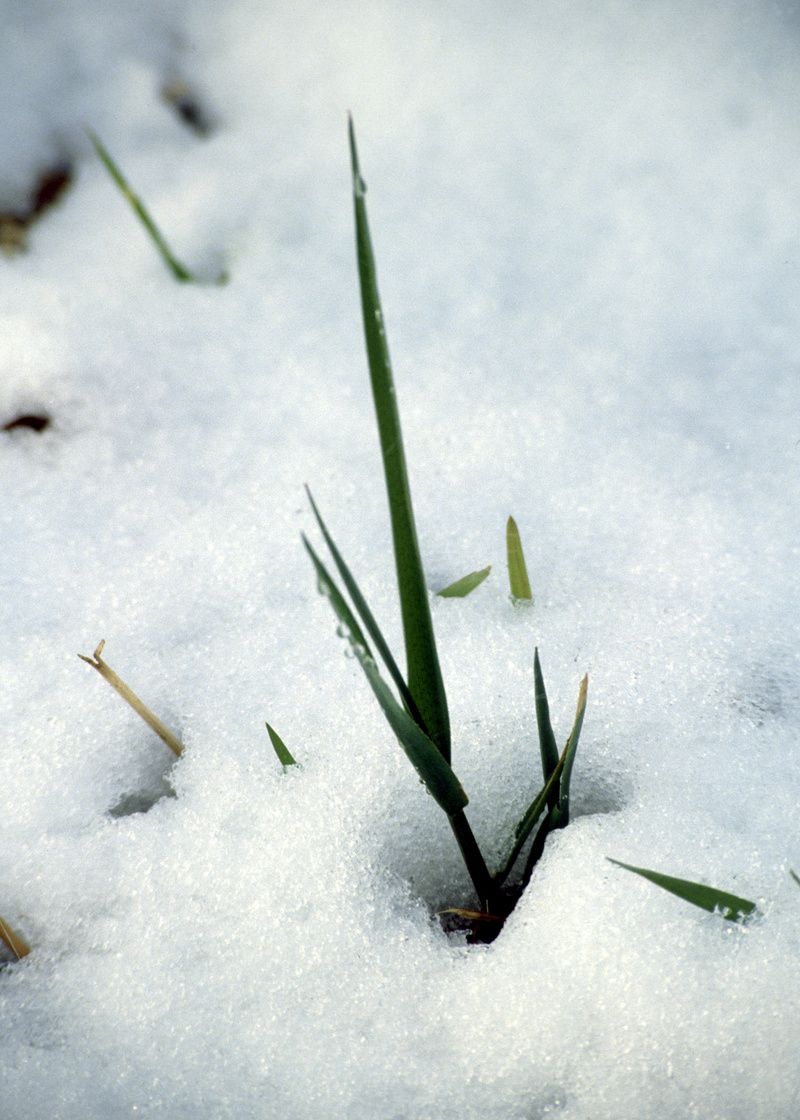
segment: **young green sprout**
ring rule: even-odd
[[[510,588],[512,599],[516,602],[528,601],[532,602],[532,594],[520,537],[518,529],[513,517],[509,516],[507,524],[506,536],[507,544],[507,558]]]
[[[91,142],[99,158],[142,224],[163,260],[177,281],[182,282],[196,282],[197,278],[174,256],[161,233],[140,198],[133,191],[119,168],[94,132],[87,130]]]
[[[426,787],[447,816],[482,910],[457,909],[461,916],[478,914],[474,939],[487,941],[496,936],[530,876],[540,835],[540,849],[549,830],[567,825],[570,776],[586,703],[586,678],[581,686],[574,728],[560,757],[555,746],[537,652],[534,663],[536,704],[544,785],[528,807],[513,834],[510,853],[500,871],[491,875],[464,811],[469,799],[450,764],[451,750],[448,708],[433,630],[429,599],[416,531],[399,416],[364,198],[366,188],[360,172],[352,119],[349,132],[353,185],[357,254],[365,343],[388,499],[407,668],[404,676],[357,584],[309,493],[313,513],[349,599],[349,603],[306,537],[302,538],[315,570],[319,588],[328,599],[392,731]],[[517,598],[531,597],[516,526],[516,546],[509,546],[512,593]],[[546,814],[527,861],[521,885],[510,891],[503,886],[542,814]],[[488,568],[463,578],[439,594],[449,597],[466,595],[490,573]],[[397,692],[382,678],[377,658],[381,660]]]
[[[298,765],[298,764],[281,738],[270,724],[266,723],[268,734],[275,753],[285,772],[289,767]]]
[[[471,573],[463,577],[449,585],[437,593],[439,597],[445,598],[454,597],[462,598],[467,596],[487,578],[491,571],[491,565],[483,569]]]

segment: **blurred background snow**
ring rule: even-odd
[[[798,490],[800,482],[799,16],[795,4],[614,0],[536,3],[302,2],[281,8],[251,1],[5,3],[0,4],[0,219],[25,245],[0,261],[0,427],[25,414],[48,417],[47,428],[0,430],[0,714],[0,912],[34,947],[30,958],[0,973],[0,1117],[18,1120],[139,1117],[309,1120],[795,1118],[800,1112],[800,895],[787,870],[800,867]],[[590,672],[587,716],[573,780],[574,822],[550,842],[527,893],[496,943],[480,950],[442,932],[435,910],[474,901],[447,825],[403,758],[317,592],[299,534],[314,530],[302,487],[307,482],[387,633],[399,644],[390,539],[359,319],[346,136],[346,112],[354,113],[428,582],[432,591],[489,562],[493,573],[467,600],[432,600],[454,730],[454,766],[472,800],[467,814],[494,858],[537,784],[531,657],[539,645],[558,739],[567,736],[581,675]],[[758,901],[762,916],[742,929],[700,912],[606,863],[605,855],[711,883]],[[210,279],[227,269],[226,287],[175,285],[92,152],[85,129],[97,130],[185,264]],[[110,663],[187,744],[179,762],[78,658],[104,639]],[[527,612],[509,604],[503,538],[509,512],[520,525],[536,602]],[[23,228],[43,179],[59,168],[70,180],[55,204]],[[284,776],[265,738],[268,718],[304,766]],[[175,90],[188,97],[203,134],[180,117]]]

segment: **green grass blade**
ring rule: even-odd
[[[467,796],[449,764],[435,745],[397,701],[386,683],[381,677],[376,663],[361,646],[353,645],[354,652],[364,671],[376,697],[396,737],[415,769],[433,797],[449,817],[458,813],[469,803]]]
[[[565,760],[559,785],[559,797],[557,806],[554,812],[553,828],[565,828],[569,822],[569,789],[573,764],[583,723],[587,698],[588,682],[588,673],[581,682],[574,724],[565,748]]]
[[[437,594],[441,597],[465,597],[481,584],[488,576],[491,570],[491,565],[483,569],[471,573],[449,585]]]
[[[321,593],[328,599],[344,630],[344,636],[348,638],[352,645],[361,645],[371,657],[369,648],[359,625],[348,604],[339,591],[327,570],[306,537],[302,533],[302,540],[315,568]]]
[[[98,156],[141,222],[170,271],[178,282],[193,282],[197,279],[174,257],[163,236],[140,199],[133,191],[116,164],[95,133],[88,129],[89,137]]]
[[[627,864],[606,856],[609,861],[642,877],[676,896],[710,912],[719,911],[724,918],[731,921],[743,920],[756,910],[756,903],[718,889]]]
[[[792,878],[799,887],[800,885],[800,877],[790,867],[789,873]]]
[[[305,488],[317,522],[356,611],[395,684],[407,709],[423,731],[428,732],[418,708],[382,633],[366,601],[342,556],[330,535],[313,499],[310,490]]]
[[[547,697],[537,647],[534,654],[534,690],[535,708],[544,781],[549,781],[552,773],[559,761],[559,755],[549,713],[549,705]],[[560,792],[556,787],[552,792],[550,798],[551,808],[556,806]]]
[[[498,885],[503,883],[511,871],[528,837],[547,806],[548,802],[552,797],[553,791],[558,792],[558,782],[563,770],[566,753],[566,747],[564,753],[557,763],[544,787],[533,800],[515,829],[515,841],[511,851],[501,871],[494,877]]]
[[[507,558],[511,596],[516,601],[532,601],[532,593],[518,529],[513,517],[509,516],[507,524]]]
[[[298,764],[290,752],[281,738],[271,725],[267,721],[266,725],[269,737],[277,758],[285,770],[291,766],[297,766]]]
[[[366,347],[388,497],[407,661],[407,683],[432,739],[446,760],[450,760],[450,724],[446,698],[436,646],[414,519],[398,410],[377,282],[376,270],[364,198],[366,188],[360,173],[352,117],[348,123],[353,181],[358,267]]]

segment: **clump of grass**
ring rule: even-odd
[[[397,740],[430,793],[445,812],[479,900],[480,911],[458,910],[476,920],[475,939],[487,941],[496,936],[528,881],[548,833],[569,823],[569,784],[586,705],[587,677],[582,682],[573,729],[560,756],[556,747],[538,654],[534,657],[535,702],[544,784],[534,797],[510,838],[508,855],[499,870],[491,874],[465,814],[468,798],[451,765],[451,736],[447,701],[439,662],[413,512],[398,407],[387,342],[365,202],[366,187],[360,172],[352,118],[349,127],[358,268],[366,349],[388,499],[407,668],[403,676],[353,576],[335,544],[309,492],[312,510],[351,604],[343,594],[306,537],[302,537],[315,569],[320,590],[326,595]],[[510,518],[508,535],[511,588],[515,600],[531,597],[518,531]],[[511,891],[506,884],[528,839],[544,814],[544,819],[529,854],[521,881]],[[485,568],[444,589],[452,595],[466,594],[489,573]],[[396,690],[384,681],[369,642],[373,646]]]
[[[713,887],[632,865],[607,857],[610,862],[634,873],[678,897],[706,911],[719,913],[725,919],[735,922],[743,921],[756,910],[756,903]]]
[[[162,259],[176,280],[182,283],[199,282],[198,278],[187,269],[174,255],[141,199],[132,189],[120,169],[95,133],[88,129],[88,134],[94,148],[101,161],[140,221]],[[227,278],[223,274],[217,282],[224,283]]]

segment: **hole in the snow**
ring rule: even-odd
[[[0,211],[0,250],[8,256],[24,249],[27,229],[34,222],[47,210],[59,201],[63,193],[72,182],[73,172],[70,164],[62,161],[43,172],[30,193],[28,205],[22,210]]]
[[[2,430],[8,432],[20,429],[27,429],[40,433],[50,426],[51,422],[50,417],[42,413],[22,413],[2,425]]]
[[[177,796],[164,777],[152,781],[147,787],[123,796],[108,811],[109,816],[116,819],[147,812],[163,798],[173,798]]]
[[[188,82],[182,79],[175,79],[162,88],[162,96],[165,102],[172,107],[186,126],[200,136],[207,136],[213,131],[214,123],[210,115],[202,104],[197,93]]]

